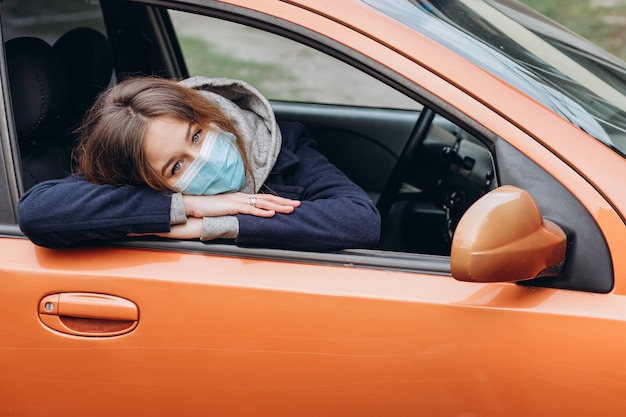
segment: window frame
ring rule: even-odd
[[[17,135],[14,122],[10,91],[8,81],[8,73],[4,43],[4,35],[0,30],[0,43],[2,46],[2,55],[0,61],[0,76],[2,81],[0,84],[0,94],[2,94],[2,99],[0,102],[0,134],[0,158],[3,162],[0,168],[0,224],[16,225],[18,221],[17,206],[20,197],[23,193],[23,186],[21,176],[21,165],[19,149],[17,141]]]

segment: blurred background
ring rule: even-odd
[[[403,94],[344,63],[312,48],[264,31],[204,16],[172,11],[170,15],[181,45],[190,74],[243,79],[256,86],[270,99],[322,103],[413,109],[421,105]],[[52,44],[71,27],[86,26],[105,32],[98,0],[0,0],[0,7],[4,40],[19,36],[37,36]],[[601,47],[621,59],[626,61],[626,0],[518,0]]]
[[[519,0],[524,4],[536,10],[596,44],[626,61],[626,0]]]

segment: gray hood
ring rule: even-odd
[[[199,90],[206,98],[220,107],[226,116],[233,121],[242,136],[239,140],[242,140],[253,178],[247,173],[245,181],[241,191],[249,193],[257,192],[269,175],[275,163],[281,148],[281,135],[276,121],[274,112],[267,98],[257,89],[244,81],[224,78],[211,78],[198,76],[182,80],[179,84]]]

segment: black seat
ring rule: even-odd
[[[86,111],[94,101],[98,94],[108,87],[112,80],[114,64],[113,50],[107,38],[101,32],[89,27],[78,27],[70,30],[63,35],[54,43],[53,48],[64,64],[69,77],[70,87],[70,106],[64,117],[64,122],[70,132],[80,123]]]
[[[70,158],[66,151],[56,143],[63,130],[60,124],[60,117],[69,107],[69,79],[64,65],[51,46],[39,38],[23,37],[8,40],[5,46],[13,111],[22,162],[24,188],[28,189],[37,183],[49,179],[62,178],[70,172]]]

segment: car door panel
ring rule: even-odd
[[[624,297],[606,296],[609,302],[599,306],[591,294],[499,284],[484,285],[458,282],[448,277],[419,273],[293,263],[189,253],[121,248],[80,248],[54,251],[35,247],[25,239],[0,238],[0,274],[5,302],[0,308],[4,320],[0,329],[1,402],[14,416],[65,415],[88,409],[91,415],[191,414],[298,415],[402,415],[408,410],[420,410],[428,414],[468,411],[494,415],[512,404],[531,414],[539,410],[534,406],[550,386],[550,395],[563,399],[564,411],[591,410],[589,403],[573,396],[575,383],[586,383],[606,408],[621,400],[593,389],[598,380],[623,381],[613,351],[626,348],[618,335],[625,330]],[[109,337],[67,335],[50,329],[39,320],[40,300],[47,296],[68,292],[105,294],[131,301],[139,310],[137,327],[127,334]],[[575,355],[582,365],[589,354],[597,358],[595,367],[570,367],[571,357],[562,361],[562,351],[576,345]],[[578,312],[593,306],[593,314],[582,319]],[[514,385],[500,383],[511,378],[518,380]],[[514,366],[521,354],[525,360]]]
[[[408,110],[369,108],[337,105],[290,102],[272,102],[278,120],[296,122],[304,124],[318,144],[320,151],[352,180],[371,194],[375,195],[381,192],[410,133],[420,112]]]
[[[391,172],[404,148],[417,121],[420,111],[399,109],[387,109],[340,105],[290,102],[281,101],[272,103],[278,121],[298,122],[305,125],[318,144],[320,150],[331,162],[342,170],[346,175],[370,194],[375,200],[387,183]],[[453,145],[462,138],[479,143],[477,139],[462,131],[459,127],[442,117],[436,116],[424,142],[427,148],[434,148],[431,156],[410,162],[414,166],[409,176],[420,179],[423,184],[427,183],[424,177],[433,177],[430,182],[442,181],[439,175],[449,161],[444,158],[440,148]],[[485,145],[479,145],[483,150]]]

